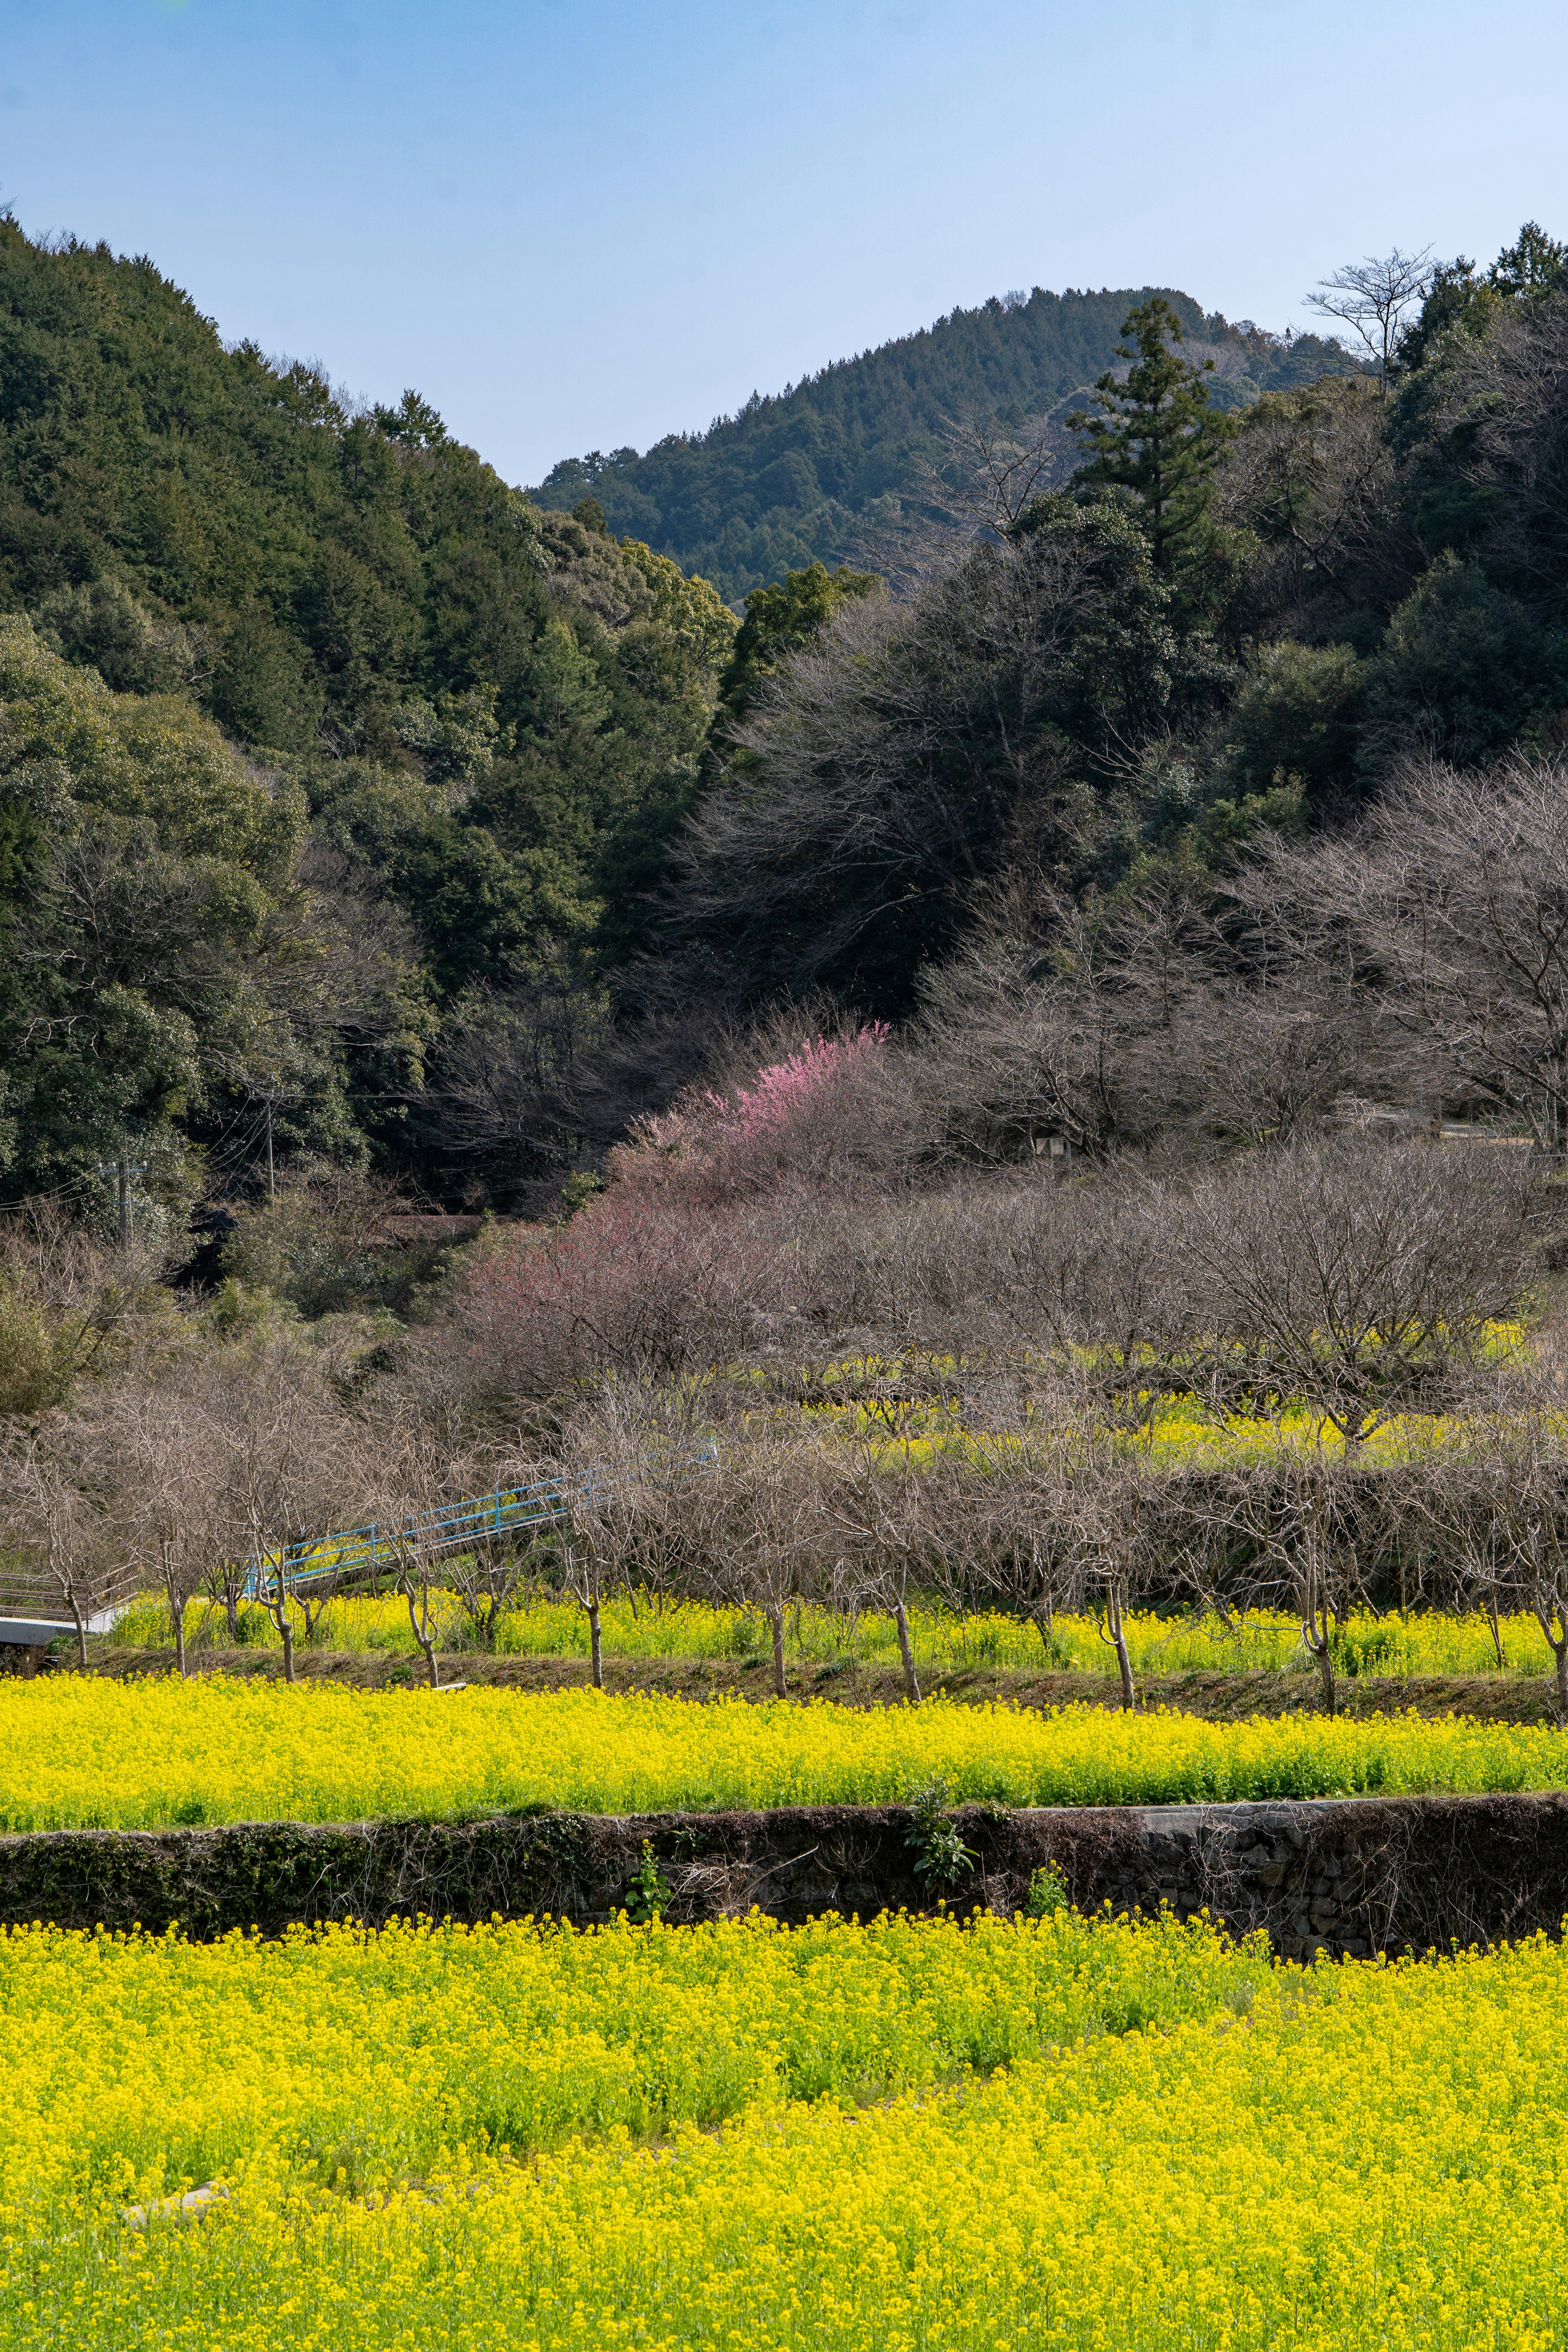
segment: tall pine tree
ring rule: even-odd
[[[1212,359],[1196,367],[1184,356],[1181,321],[1171,305],[1157,295],[1134,310],[1124,322],[1117,356],[1131,364],[1124,381],[1110,371],[1098,380],[1093,396],[1100,415],[1079,409],[1067,422],[1079,436],[1087,457],[1075,479],[1078,488],[1102,487],[1134,495],[1151,541],[1155,568],[1200,609],[1212,606],[1223,563],[1221,534],[1212,516],[1214,470],[1232,428],[1230,419],[1210,408],[1206,376],[1214,371]]]

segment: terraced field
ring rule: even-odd
[[[1276,1967],[1204,1926],[1089,1924],[1059,1910],[1039,1920],[616,1928],[582,1937],[531,1925],[185,1945],[21,1930],[0,1944],[1,2032],[13,2094],[0,2126],[0,2326],[14,2344],[341,2348],[649,2347],[1087,2347],[1548,2352],[1568,2329],[1568,2284],[1558,2255],[1568,2211],[1568,2101],[1555,2052],[1568,1965],[1557,1943],[1400,1966]]]
[[[324,1821],[544,1810],[614,1813],[895,1802],[940,1778],[954,1801],[1086,1805],[1402,1791],[1548,1789],[1568,1784],[1568,1735],[1553,1727],[1401,1716],[1356,1720],[1302,1715],[1224,1725],[1177,1713],[1121,1715],[1082,1706],[1048,1713],[931,1701],[918,1709],[685,1700],[581,1690],[532,1696],[483,1688],[368,1693],[321,1683],[291,1686],[208,1677],[116,1683],[77,1677],[0,1685],[0,1824],[13,1830],[95,1827],[134,1829],[241,1820]]]

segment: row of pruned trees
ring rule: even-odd
[[[84,1666],[90,1627],[138,1592],[162,1593],[181,1673],[185,1671],[185,1615],[191,1602],[204,1600],[232,1642],[242,1639],[241,1601],[256,1601],[270,1619],[292,1681],[296,1639],[310,1639],[337,1582],[331,1575],[297,1584],[288,1571],[291,1553],[331,1532],[374,1521],[383,1580],[405,1593],[416,1637],[436,1680],[432,1582],[437,1574],[481,1633],[494,1629],[495,1592],[515,1587],[515,1571],[498,1573],[493,1543],[438,1569],[427,1523],[432,1511],[509,1478],[509,1465],[496,1448],[468,1444],[436,1399],[404,1391],[356,1397],[333,1350],[285,1328],[218,1346],[174,1348],[81,1394],[70,1408],[12,1428],[0,1438],[0,1580],[10,1605],[70,1618]]]
[[[657,1611],[694,1598],[756,1612],[771,1631],[776,1688],[785,1691],[785,1620],[795,1601],[892,1617],[909,1698],[921,1696],[909,1616],[914,1606],[1004,1611],[1037,1626],[1047,1664],[1058,1612],[1097,1612],[1127,1705],[1136,1696],[1124,1621],[1138,1607],[1234,1618],[1255,1608],[1292,1612],[1332,1710],[1340,1634],[1353,1611],[1437,1606],[1482,1615],[1503,1663],[1500,1618],[1532,1613],[1552,1650],[1559,1708],[1568,1721],[1568,1444],[1550,1348],[1452,1398],[1438,1434],[1392,1459],[1326,1421],[1293,1422],[1239,1453],[1234,1443],[1154,1444],[1147,1412],[1110,1411],[1095,1360],[963,1364],[947,1358],[864,1362],[850,1382],[753,1383],[727,1394],[705,1381],[611,1382],[529,1461],[480,1454],[427,1411],[363,1410],[341,1399],[299,1349],[269,1340],[13,1438],[5,1455],[0,1549],[31,1600],[71,1615],[81,1650],[94,1615],[136,1591],[161,1591],[182,1672],[188,1604],[202,1600],[234,1640],[247,1588],[270,1618],[291,1680],[296,1639],[310,1637],[335,1587],[331,1577],[289,1591],[285,1550],[358,1515],[377,1521],[380,1581],[401,1591],[432,1682],[455,1609],[481,1646],[527,1586],[570,1591],[587,1615],[595,1683],[603,1682],[601,1609],[614,1591]],[[563,1479],[568,1514],[540,1544],[497,1534],[454,1554],[441,1549],[429,1520],[443,1503],[552,1472]]]
[[[437,1506],[560,1467],[596,1473],[558,1561],[594,1617],[605,1580],[755,1601],[778,1633],[786,1595],[807,1588],[848,1609],[886,1605],[905,1632],[907,1593],[980,1591],[1037,1617],[1062,1586],[1101,1596],[1111,1646],[1131,1594],[1178,1586],[1169,1561],[1194,1540],[1153,1508],[1149,1429],[1170,1399],[1216,1433],[1237,1415],[1284,1425],[1298,1454],[1355,1461],[1377,1429],[1414,1412],[1552,1429],[1553,1343],[1536,1311],[1554,1254],[1563,1195],[1546,1154],[1386,1141],[1357,1134],[1296,1141],[1187,1175],[1122,1170],[1089,1184],[973,1182],[900,1198],[744,1180],[744,1160],[640,1168],[554,1239],[535,1235],[492,1247],[453,1315],[381,1373],[329,1336],[265,1320],[222,1339],[170,1312],[114,1327],[115,1368],[61,1405],[14,1423],[0,1465],[0,1558],[12,1582],[68,1612],[79,1629],[128,1590],[161,1589],[179,1648],[186,1601],[205,1593],[234,1633],[247,1583],[271,1615],[290,1672],[297,1616],[308,1632],[331,1580],[285,1597],[287,1548],[372,1519],[434,1679],[439,1612],[431,1592],[454,1586],[479,1639],[492,1632],[523,1568],[500,1541],[456,1560],[438,1557],[423,1530]],[[910,1407],[970,1435],[970,1454],[925,1459]],[[713,1474],[666,1475],[694,1446],[717,1448]],[[993,1477],[975,1475],[973,1446],[998,1447]],[[800,1411],[849,1396],[856,1417]],[[848,1063],[858,1088],[876,1061],[863,1050]]]
[[[1558,1711],[1568,1723],[1568,1431],[1540,1396],[1450,1420],[1440,1441],[1392,1461],[1341,1445],[1289,1441],[1239,1463],[1221,1448],[1184,1460],[1104,1423],[1082,1392],[1037,1393],[1014,1424],[933,1447],[929,1441],[814,1428],[810,1414],[710,1438],[708,1465],[697,1475],[660,1475],[634,1435],[623,1396],[612,1420],[590,1415],[575,1440],[613,1459],[618,1427],[624,1472],[578,1506],[563,1551],[563,1579],[590,1617],[594,1681],[603,1682],[598,1612],[616,1589],[652,1609],[695,1598],[755,1611],[772,1633],[775,1689],[784,1695],[786,1612],[801,1601],[854,1618],[874,1609],[894,1619],[909,1699],[921,1696],[909,1622],[912,1607],[1003,1611],[1036,1626],[1048,1664],[1058,1612],[1094,1612],[1116,1664],[1123,1706],[1136,1703],[1125,1621],[1138,1608],[1235,1622],[1258,1609],[1294,1616],[1329,1712],[1334,1711],[1344,1629],[1352,1615],[1436,1608],[1483,1616],[1503,1667],[1502,1618],[1532,1615],[1550,1651]],[[668,1401],[643,1399],[642,1411],[660,1417]]]
[[[1288,1144],[1192,1173],[1159,1174],[1130,1162],[1087,1184],[973,1180],[904,1194],[781,1184],[710,1200],[686,1192],[677,1167],[667,1182],[620,1183],[552,1241],[507,1235],[477,1269],[454,1321],[431,1335],[431,1372],[462,1391],[468,1413],[515,1422],[519,1408],[615,1380],[692,1380],[740,1362],[784,1368],[847,1354],[948,1350],[968,1362],[1014,1363],[1035,1355],[1089,1354],[1108,1411],[1137,1413],[1138,1401],[1178,1386],[1217,1408],[1296,1396],[1352,1436],[1375,1420],[1451,1392],[1497,1351],[1500,1331],[1546,1270],[1567,1203],[1543,1157],[1504,1148],[1394,1144],[1354,1131]]]

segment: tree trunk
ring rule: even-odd
[[[439,1687],[437,1661],[435,1643],[429,1635],[429,1614],[427,1598],[427,1583],[422,1579],[417,1599],[412,1575],[405,1572],[400,1580],[410,1620],[412,1633],[425,1662],[430,1687],[435,1689]]]
[[[284,1677],[286,1684],[292,1685],[295,1681],[293,1629],[285,1606],[279,1610],[278,1621],[283,1647],[284,1664]]]
[[[593,1687],[603,1691],[604,1685],[600,1604],[595,1596],[588,1601],[591,1649],[591,1677]]]
[[[1122,1598],[1119,1582],[1112,1579],[1106,1584],[1105,1623],[1100,1629],[1100,1638],[1114,1650],[1118,1664],[1121,1708],[1125,1712],[1134,1711],[1136,1703],[1135,1687],[1124,1631]]]
[[[1549,1612],[1537,1606],[1535,1612],[1543,1634],[1553,1653],[1555,1664],[1555,1684],[1559,1723],[1568,1729],[1568,1612],[1560,1608]],[[1557,1626],[1553,1631],[1552,1619]]]
[[[1113,1643],[1118,1662],[1122,1711],[1131,1712],[1135,1708],[1135,1688],[1121,1609],[1119,1604],[1115,1615]]]
[[[921,1704],[921,1695],[914,1663],[905,1605],[901,1597],[894,1603],[894,1613],[899,1640],[906,1694],[910,1705]]]
[[[239,1647],[241,1640],[240,1628],[237,1609],[237,1592],[233,1584],[227,1583],[224,1594],[228,1633],[231,1645]]]
[[[772,1634],[773,1666],[773,1684],[776,1696],[780,1698],[787,1697],[787,1683],[784,1653],[784,1617],[782,1606],[769,1608],[766,1612]]]
[[[73,1593],[70,1602],[77,1636],[79,1671],[85,1674],[88,1669],[87,1639],[86,1621],[79,1602]]]
[[[178,1591],[173,1572],[172,1547],[165,1541],[161,1548],[166,1599],[170,1613],[171,1627],[176,1655],[177,1670],[181,1678],[185,1679],[186,1672],[184,1625],[184,1595]]]
[[[1336,1690],[1331,1645],[1329,1634],[1326,1611],[1321,1631],[1315,1615],[1310,1621],[1302,1618],[1302,1640],[1318,1664],[1322,1688],[1325,1711],[1331,1718],[1336,1714]]]

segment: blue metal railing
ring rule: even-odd
[[[656,1467],[617,1473],[595,1468],[575,1476],[561,1475],[454,1502],[405,1521],[376,1524],[297,1539],[263,1557],[251,1556],[240,1597],[257,1599],[264,1588],[276,1596],[280,1577],[285,1588],[395,1567],[395,1550],[414,1538],[426,1557],[465,1549],[489,1538],[568,1518],[576,1504],[652,1476],[664,1480],[682,1478],[713,1466],[717,1451],[711,1444],[659,1463]]]

